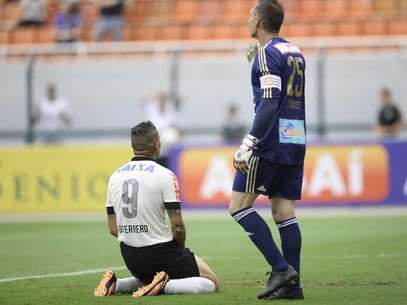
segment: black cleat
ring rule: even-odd
[[[272,293],[276,291],[280,288],[287,285],[289,283],[298,279],[298,274],[293,267],[289,265],[287,271],[276,273],[272,273],[264,290],[259,293],[257,297],[259,299],[261,299],[269,297]]]
[[[304,298],[302,288],[293,288],[283,287],[274,292],[268,297],[265,299],[270,300],[286,299],[291,300],[303,300]]]

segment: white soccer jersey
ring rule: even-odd
[[[116,217],[118,229],[118,240],[130,246],[141,247],[167,242],[173,239],[171,232],[166,222],[166,215],[165,204],[179,203],[179,190],[176,176],[169,170],[155,162],[154,160],[145,158],[133,158],[131,162],[128,162],[111,175],[108,185],[107,198],[107,207],[113,207]]]
[[[52,102],[47,99],[42,100],[40,104],[39,103],[39,108],[40,118],[38,126],[38,130],[43,131],[48,131],[52,132],[64,130],[65,126],[64,119],[63,121],[62,114],[70,118],[70,109],[66,100],[62,97],[58,97],[55,101]]]

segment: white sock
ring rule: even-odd
[[[117,279],[115,290],[115,293],[124,293],[128,294],[133,292],[137,290],[138,288],[142,286],[140,280],[134,277],[127,277],[129,278]]]
[[[191,278],[178,279],[170,280],[166,285],[164,289],[164,294],[192,294],[207,293],[211,293],[215,292],[215,284],[210,280],[205,278],[199,277],[189,277]]]

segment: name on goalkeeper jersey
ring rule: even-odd
[[[118,227],[119,233],[123,234],[140,233],[147,233],[148,231],[148,226],[146,225],[118,225]]]

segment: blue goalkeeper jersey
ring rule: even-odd
[[[293,45],[286,40],[282,38],[277,37],[268,42],[265,46],[259,48],[252,67],[252,83],[255,113],[260,103],[264,102],[269,103],[278,103],[278,108],[277,115],[272,119],[270,119],[269,128],[263,137],[261,137],[253,154],[275,163],[290,165],[303,165],[305,156],[306,144],[305,101],[304,95],[305,81],[305,60],[299,48]]]

